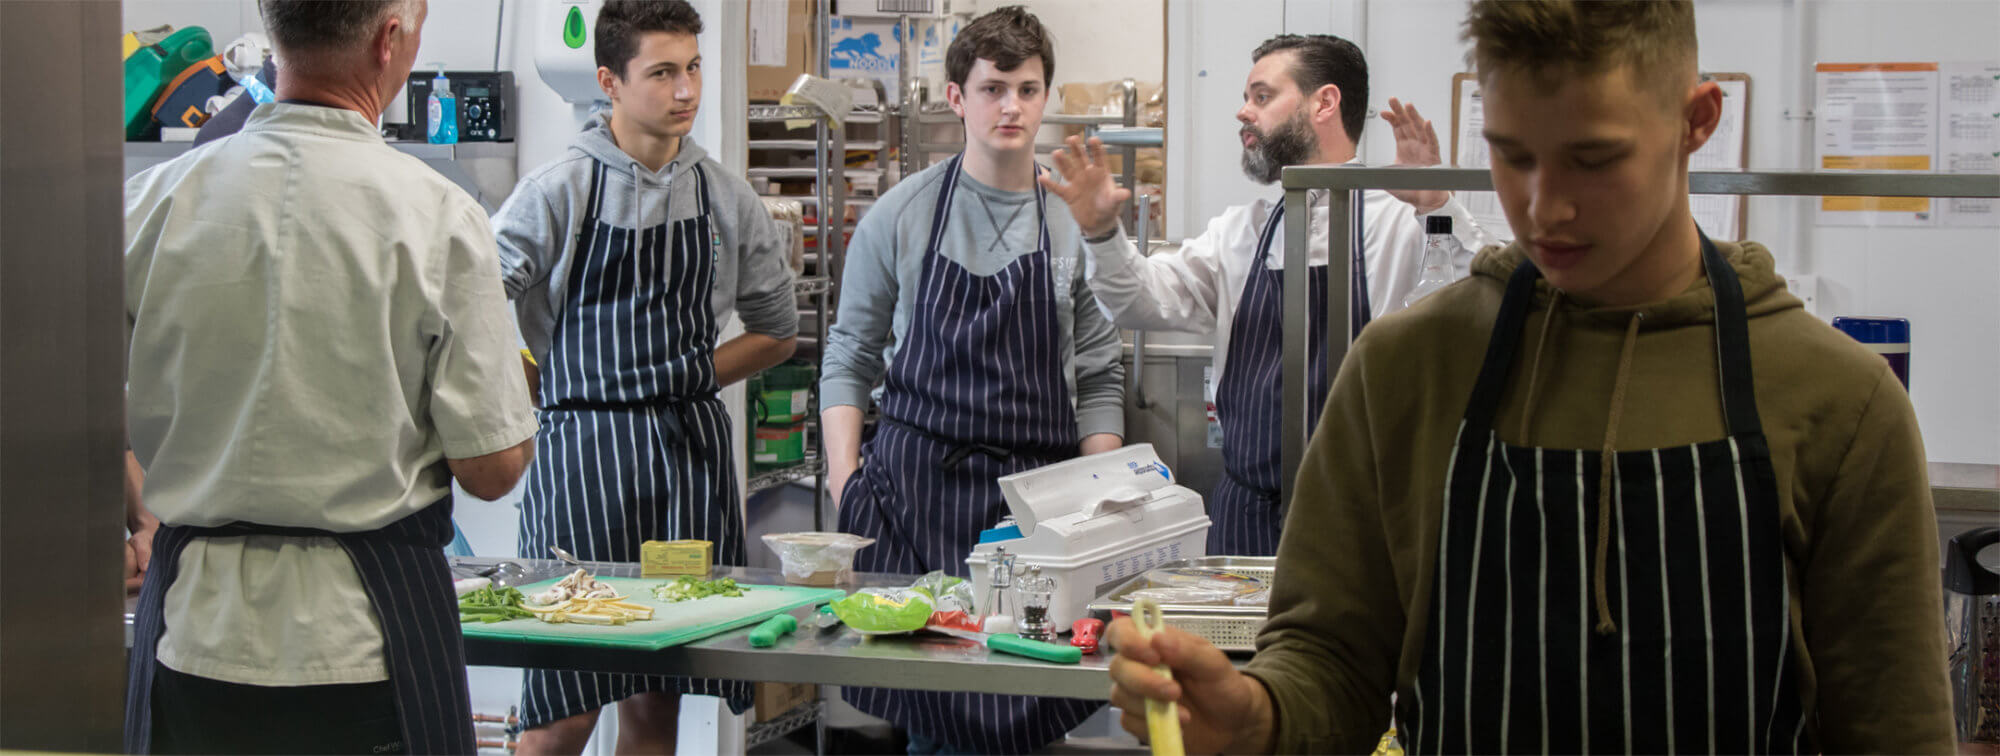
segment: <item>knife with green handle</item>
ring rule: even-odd
[[[1025,639],[1015,634],[990,634],[930,625],[927,629],[955,637],[980,642],[993,651],[1062,664],[1079,664],[1082,657],[1082,649],[1072,646],[1049,643]]]
[[[755,648],[767,648],[773,646],[779,638],[792,632],[797,626],[797,620],[789,613],[779,613],[762,623],[749,633],[749,645]]]

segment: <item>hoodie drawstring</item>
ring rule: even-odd
[[[1538,389],[1539,368],[1544,352],[1552,333],[1552,326],[1557,319],[1557,311],[1563,292],[1557,288],[1553,293],[1545,319],[1540,330],[1535,351],[1530,366],[1528,390],[1518,438],[1525,445],[1528,441],[1529,423],[1535,412]]]
[[[1601,453],[1597,528],[1593,572],[1594,596],[1598,619],[1595,631],[1602,635],[1618,631],[1609,611],[1606,573],[1611,514],[1613,480],[1616,462],[1615,446],[1637,335],[1645,314],[1636,312],[1629,322],[1622,348],[1612,394],[1605,436]]]

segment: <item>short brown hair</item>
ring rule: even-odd
[[[1595,75],[1629,64],[1635,80],[1676,92],[1695,81],[1698,49],[1692,0],[1474,0],[1464,22],[1461,39],[1473,45],[1469,56],[1482,83],[1495,71],[1523,71],[1544,79],[1567,75]]]
[[[1052,82],[1055,66],[1053,42],[1047,30],[1037,17],[1018,5],[999,8],[974,20],[961,29],[949,46],[946,55],[947,80],[963,87],[978,59],[990,60],[1001,71],[1015,71],[1030,57],[1040,57],[1044,68],[1044,87]]]
[[[692,5],[684,0],[607,0],[599,10],[594,26],[594,58],[598,66],[610,69],[619,80],[625,80],[626,68],[639,51],[639,38],[643,33],[660,32],[675,34],[698,35],[703,29],[702,19]]]

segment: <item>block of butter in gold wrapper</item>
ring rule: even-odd
[[[705,540],[678,540],[674,541],[645,541],[640,546],[641,577],[655,577],[688,575],[706,577],[711,571],[713,564],[713,543]]]

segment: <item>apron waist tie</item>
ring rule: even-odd
[[[1017,456],[1035,458],[1054,458],[1061,455],[1048,450],[1013,448],[978,442],[971,442],[950,438],[885,414],[880,417],[882,422],[899,428],[918,436],[952,449],[939,463],[938,468],[942,470],[956,469],[973,454],[981,454],[1000,462],[1010,461]]]
[[[694,402],[717,399],[714,394],[703,397],[684,397],[674,396],[654,398],[650,400],[619,401],[564,400],[545,407],[543,411],[634,412],[640,411],[667,410],[655,414],[661,423],[662,440],[669,445],[691,440],[699,448],[706,442],[699,434],[691,434],[686,430],[694,421],[688,414]]]
[[[1227,478],[1241,488],[1265,498],[1276,500],[1281,494],[1280,490],[1263,486],[1250,481],[1245,475],[1240,474],[1225,464],[1223,472]]]

